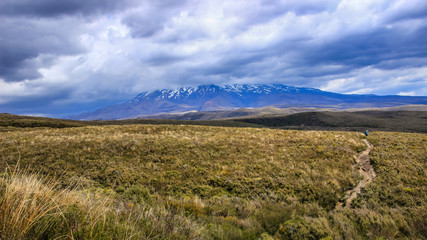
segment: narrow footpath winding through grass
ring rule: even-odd
[[[369,156],[370,151],[373,149],[373,145],[367,140],[363,139],[367,146],[366,150],[359,154],[356,160],[356,165],[359,165],[359,174],[363,176],[363,178],[354,189],[352,189],[346,192],[346,196],[345,199],[346,199],[344,207],[348,207],[347,208],[351,207],[351,204],[354,199],[356,199],[358,194],[360,194],[362,188],[366,186],[374,180],[376,176],[376,174],[373,167],[370,163]],[[342,202],[338,202],[336,206],[336,209],[340,208],[344,205],[343,204]]]

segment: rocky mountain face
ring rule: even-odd
[[[224,86],[210,85],[205,85],[194,87],[186,87],[175,89],[167,89],[145,92],[138,95],[130,101],[114,105],[99,109],[93,112],[85,113],[71,117],[72,119],[89,120],[96,120],[119,119],[141,117],[166,113],[179,113],[191,111],[201,111],[230,110],[240,108],[247,108],[272,107],[280,108],[297,107],[308,107],[349,108],[389,107],[412,104],[427,104],[427,97],[387,96],[365,95],[350,95],[327,92],[312,88],[301,88],[278,84],[267,85],[261,84],[244,84],[242,85],[228,85]]]

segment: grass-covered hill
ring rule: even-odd
[[[71,127],[94,126],[117,125],[151,124],[157,125],[161,124],[178,125],[197,125],[212,126],[235,127],[265,127],[265,126],[248,123],[224,120],[200,120],[196,121],[167,119],[136,119],[114,120],[103,120],[85,121],[61,119],[43,117],[23,116],[5,113],[0,113],[0,131],[6,129],[10,132],[14,128],[41,128],[45,127],[50,128],[66,128]]]
[[[361,131],[365,129],[373,130],[392,131],[399,131],[420,132],[427,133],[427,111],[359,111],[355,112],[304,112],[287,115],[266,117],[264,116],[248,118],[240,118],[235,120],[240,122],[254,124],[268,127],[290,129],[303,129],[307,130],[314,129],[342,130]]]
[[[337,203],[345,201],[345,193],[356,186],[362,178],[357,172],[356,155],[366,148],[363,135],[357,132],[280,130],[276,129],[199,126],[161,124],[157,125],[147,124],[90,126],[84,122],[79,126],[57,128],[47,126],[40,128],[0,127],[0,167],[2,174],[0,181],[0,239],[305,239],[422,239],[427,237],[426,173],[427,139],[426,134],[383,132],[374,132],[367,137],[374,147],[370,154],[370,160],[376,172],[376,179],[362,191],[349,207],[336,208]]]

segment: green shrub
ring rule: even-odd
[[[298,239],[310,239],[308,240],[325,239],[331,236],[323,229],[316,226],[299,216],[294,218],[283,223],[275,235],[275,237],[281,239],[285,240]]]
[[[141,185],[133,185],[124,190],[123,195],[126,199],[131,200],[137,203],[148,203],[148,204],[152,203],[152,200],[150,192],[147,188]]]

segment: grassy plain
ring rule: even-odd
[[[414,239],[426,238],[426,174],[427,138],[426,134],[374,132],[367,138],[374,146],[370,159],[377,173],[377,179],[363,191],[350,208],[335,209],[336,202],[344,200],[345,192],[355,186],[361,178],[353,166],[357,152],[364,151],[363,135],[357,132],[273,130],[269,129],[172,125],[124,125],[120,126],[87,126],[56,128],[45,127],[35,128],[2,127],[0,133],[0,168],[4,174],[0,183],[0,211],[1,238],[20,239],[49,239],[58,237],[65,239],[379,239],[405,238]],[[13,209],[22,209],[18,215],[11,214]],[[18,163],[21,170],[14,171]]]

